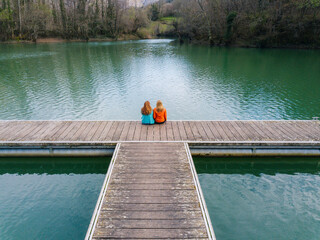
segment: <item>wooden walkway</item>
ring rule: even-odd
[[[215,239],[209,216],[207,212],[199,183],[189,151],[188,146],[183,143],[122,143],[117,146],[112,160],[94,213],[85,239],[185,239]]]
[[[296,141],[300,142],[305,141],[311,142],[316,141],[320,141],[320,121],[169,121],[162,125],[150,125],[152,126],[141,125],[141,121],[0,121],[0,142],[26,142],[109,142],[138,141],[173,141],[204,142],[231,141],[237,142],[256,141]]]

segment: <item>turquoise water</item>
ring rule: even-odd
[[[69,239],[84,239],[88,227],[105,177],[110,159],[108,158],[45,158],[21,158],[17,159],[13,158],[0,158],[0,240],[37,239],[56,240]]]
[[[230,158],[207,159],[195,158],[195,164],[215,233],[218,240],[268,240],[272,239],[281,240],[297,239],[302,240],[318,240],[320,235],[320,159],[296,159],[292,158],[286,159],[277,158],[259,159],[238,159]]]
[[[220,120],[249,119],[309,119],[320,114],[320,50],[259,49],[211,48],[205,46],[179,45],[167,39],[120,42],[37,44],[0,44],[0,119],[98,119],[103,120],[140,119],[140,110],[145,100],[149,100],[154,107],[157,99],[162,100],[168,111],[168,120]]]

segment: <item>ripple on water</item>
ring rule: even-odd
[[[320,201],[319,197],[320,189],[320,174],[297,173],[293,175],[276,173],[275,175],[261,174],[259,177],[251,174],[201,174],[200,172],[199,177],[202,189],[204,193],[215,231],[218,239],[261,239],[276,239],[280,240],[293,239],[303,239],[307,240],[312,239],[316,240],[320,233],[320,224],[319,220],[320,212]]]
[[[26,45],[1,47],[0,82],[1,91],[0,104],[7,107],[0,108],[0,119],[140,119],[140,108],[145,100],[150,100],[154,107],[156,100],[161,99],[168,111],[169,119],[210,120],[255,119],[309,119],[320,112],[319,98],[320,94],[319,71],[314,62],[319,61],[319,51],[308,54],[303,51],[279,51],[267,50],[262,52],[254,49],[231,49],[173,44],[171,39],[114,42]],[[280,68],[281,62],[288,62]],[[299,63],[290,61],[294,58]],[[282,53],[276,58],[276,53]],[[302,77],[308,76],[307,81]]]

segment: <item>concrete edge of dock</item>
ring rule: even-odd
[[[119,149],[121,144],[117,144],[114,151],[112,158],[109,165],[108,170],[101,189],[95,208],[86,234],[85,239],[86,240],[91,240],[93,235],[93,234],[98,218],[102,205],[107,189],[111,176],[112,172]]]
[[[187,142],[190,148],[191,154],[195,156],[222,157],[247,157],[288,156],[320,156],[320,142],[311,141],[307,142],[277,142],[265,141],[235,142],[227,141],[205,142],[194,142]],[[64,157],[103,156],[112,156],[117,144],[122,142],[0,142],[0,157],[35,157],[39,156],[44,157],[48,156],[53,157],[66,156]]]
[[[210,240],[216,240],[216,237],[213,228],[211,220],[207,207],[198,177],[196,170],[191,154],[190,149],[187,143],[184,143],[187,156],[191,171],[196,189],[199,200],[200,206],[205,224],[206,226],[207,232]]]

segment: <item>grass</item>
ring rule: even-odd
[[[164,34],[173,30],[173,26],[169,25],[168,26],[169,22],[164,22],[162,20],[158,21],[152,21],[145,27],[139,29],[138,32],[139,37],[144,38],[151,38],[157,35],[157,34],[164,35]]]
[[[168,16],[170,17],[164,17],[160,18],[160,21],[167,21],[171,22],[176,20],[176,17]]]

